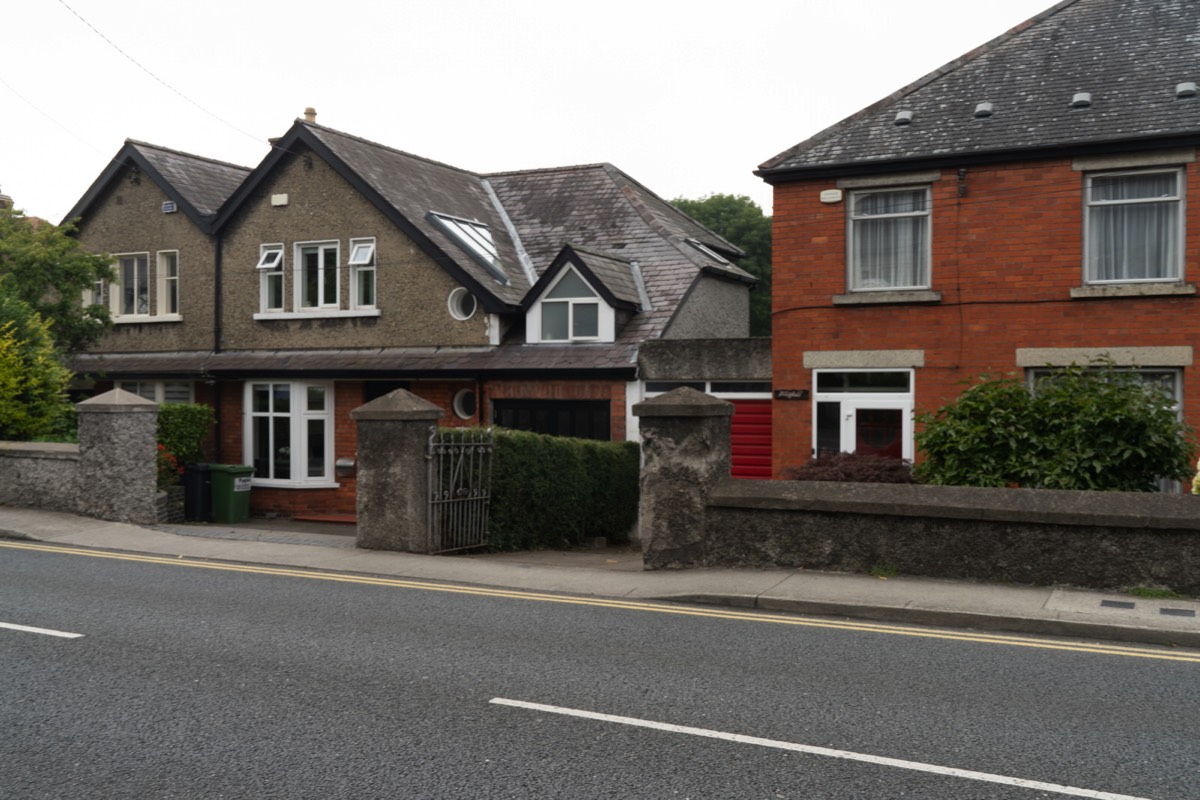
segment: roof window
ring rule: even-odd
[[[504,284],[508,284],[508,278],[501,267],[496,246],[488,226],[480,222],[469,220],[431,211],[428,216],[435,222],[461,247],[492,274],[497,280]]]
[[[724,265],[730,264],[729,260],[722,256],[706,245],[694,239],[688,239],[687,243],[704,255],[714,260],[719,264]]]

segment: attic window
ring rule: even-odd
[[[482,223],[430,211],[428,216],[441,227],[456,243],[481,264],[499,281],[504,284],[508,284],[508,278],[501,267],[496,247],[488,226]]]
[[[728,260],[709,247],[698,241],[693,239],[688,239],[687,243],[704,255],[714,260],[719,264],[724,265],[731,264]]]

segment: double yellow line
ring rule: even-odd
[[[404,579],[300,569],[197,560],[192,558],[155,556],[0,540],[0,548],[24,550],[153,564],[255,574],[476,596],[607,608],[675,615],[905,636],[999,645],[1194,663],[1200,664],[1200,653],[1193,651],[1174,652],[1159,648],[1090,643],[1062,642],[1011,635],[953,631],[868,622],[846,621],[721,608],[710,608],[618,599],[594,598],[438,583]]]

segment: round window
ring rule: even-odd
[[[460,320],[466,320],[472,317],[476,310],[477,306],[477,302],[473,295],[465,288],[460,287],[453,290],[450,294],[448,300],[449,311],[454,318]]]
[[[455,415],[462,419],[471,419],[475,416],[476,410],[476,397],[474,391],[470,389],[464,389],[457,392],[453,399],[452,405]]]

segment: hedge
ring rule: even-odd
[[[157,422],[157,440],[180,464],[204,462],[205,458],[204,446],[215,423],[214,410],[207,405],[188,403],[167,403],[159,406]]]
[[[637,519],[640,457],[638,443],[596,441],[544,435],[496,428],[492,473],[492,489],[489,522],[489,546],[498,550],[527,550],[579,545],[596,537],[605,537],[614,542],[626,542]]]

